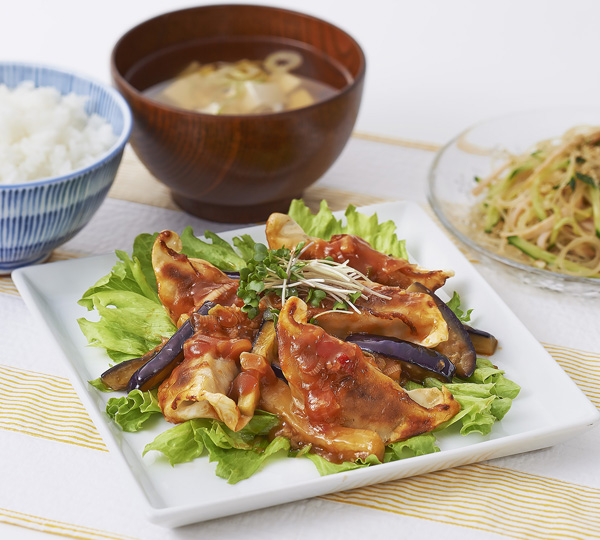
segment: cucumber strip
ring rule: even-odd
[[[596,234],[600,239],[600,188],[596,187],[590,187],[590,196],[592,204],[593,218]]]
[[[557,222],[553,227],[549,240],[549,245],[553,245],[555,243],[561,228],[569,223],[576,231],[578,230],[581,234],[581,230],[576,222],[573,217],[564,217]]]
[[[508,243],[521,250],[522,252],[536,260],[541,260],[551,265],[555,265],[557,260],[557,256],[543,249],[536,245],[529,242],[518,236],[509,236],[507,239]],[[600,278],[600,274],[596,273],[597,274],[587,275],[590,269],[582,265],[569,261],[563,261],[563,267],[570,272],[579,274],[587,277]]]
[[[500,218],[500,212],[496,206],[489,206],[486,211],[484,225],[484,231],[487,233],[491,233],[495,225],[499,222]]]

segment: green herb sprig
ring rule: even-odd
[[[306,246],[302,241],[292,250],[285,248],[269,250],[265,245],[257,243],[254,247],[254,254],[245,267],[240,272],[238,295],[244,302],[242,309],[252,319],[259,314],[259,304],[262,297],[269,294],[274,294],[281,298],[281,306],[291,296],[298,296],[314,307],[321,307],[325,299],[330,298],[334,301],[331,311],[360,312],[355,304],[359,297],[366,298],[370,294],[386,299],[390,298],[372,289],[376,284],[358,271],[348,266],[347,262],[339,263],[330,258],[304,260],[300,258]]]

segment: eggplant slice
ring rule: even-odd
[[[154,357],[135,371],[129,380],[127,386],[127,391],[129,392],[135,389],[139,389],[143,391],[149,390],[158,386],[170,375],[173,370],[183,359],[183,348],[185,341],[192,337],[195,331],[189,318],[171,337]],[[198,309],[197,313],[201,315],[207,315],[216,304],[207,301]]]
[[[378,354],[417,366],[434,374],[441,377],[446,381],[450,382],[455,372],[455,366],[447,357],[433,349],[423,347],[419,345],[395,338],[368,334],[353,334],[345,340],[356,344],[363,350],[374,354]]]
[[[448,306],[430,290],[420,283],[414,283],[406,290],[425,293],[431,296],[447,324],[448,328],[448,339],[435,347],[435,350],[448,358],[456,366],[456,375],[463,378],[470,377],[474,372],[476,365],[476,353],[470,338],[469,334],[462,323]]]
[[[467,325],[463,325],[468,333],[477,354],[489,356],[494,354],[498,344],[498,340],[491,334],[485,331],[477,329]]]
[[[117,364],[104,372],[100,377],[102,381],[106,386],[115,391],[125,390],[133,374],[158,354],[159,351],[162,344],[150,351],[141,357],[128,360]]]

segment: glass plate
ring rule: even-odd
[[[484,238],[476,237],[471,224],[471,211],[482,198],[473,195],[472,191],[475,186],[474,176],[483,178],[487,176],[506,160],[507,153],[515,154],[522,153],[539,141],[561,135],[570,128],[579,125],[600,125],[600,108],[579,107],[549,108],[509,115],[485,121],[467,129],[440,150],[431,167],[428,180],[428,199],[436,215],[447,229],[464,244],[482,256],[486,262],[496,263],[514,277],[525,283],[554,290],[591,297],[600,295],[600,279],[571,276],[531,266],[519,259],[523,254],[510,245],[506,255],[496,253],[491,242],[487,245]]]
[[[493,332],[501,345],[492,360],[523,388],[506,417],[486,437],[475,434],[462,436],[450,430],[437,434],[440,452],[358,470],[320,477],[310,460],[285,458],[270,462],[257,475],[232,486],[215,475],[215,464],[203,458],[172,467],[154,451],[142,457],[143,447],[170,426],[165,421],[156,422],[152,428],[135,433],[123,433],[104,413],[109,394],[104,394],[87,384],[107,368],[108,358],[102,350],[88,347],[76,319],[90,314],[76,302],[87,288],[108,272],[115,262],[115,255],[78,259],[24,268],[13,272],[13,278],[24,300],[32,312],[48,330],[63,354],[74,386],[110,450],[119,457],[127,477],[132,478],[145,500],[149,520],[168,526],[176,526],[239,513],[325,494],[393,480],[550,446],[592,426],[600,417],[597,410],[466,259],[448,237],[419,206],[405,201],[360,208],[366,214],[377,213],[381,221],[392,220],[396,223],[399,237],[406,239],[408,250],[420,265],[430,268],[452,268],[456,274],[445,287],[445,293],[459,292],[465,307],[474,308],[473,326]],[[245,232],[264,242],[263,226],[221,233],[226,240]]]

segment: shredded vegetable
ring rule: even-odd
[[[600,278],[600,128],[578,127],[568,131],[560,138],[541,141],[528,152],[514,157],[485,179],[475,178],[480,184],[472,191],[475,195],[486,193],[481,206],[476,210],[478,223],[482,222],[485,233],[496,240],[498,251],[507,252],[507,246],[513,246],[525,254],[527,262],[536,267],[570,275]]]
[[[370,288],[374,283],[359,271],[349,266],[348,261],[341,263],[326,259],[304,260],[299,259],[306,246],[302,242],[292,251],[285,248],[270,251],[265,245],[256,243],[254,257],[248,263],[247,267],[241,270],[238,296],[243,299],[245,304],[242,309],[252,318],[259,314],[258,305],[260,294],[273,293],[281,297],[282,305],[289,296],[300,296],[316,308],[324,298],[329,297],[334,300],[333,310],[348,313],[354,312],[361,313],[354,303],[359,297],[367,298],[368,293],[390,301],[390,298]],[[315,318],[329,312],[319,313]]]

